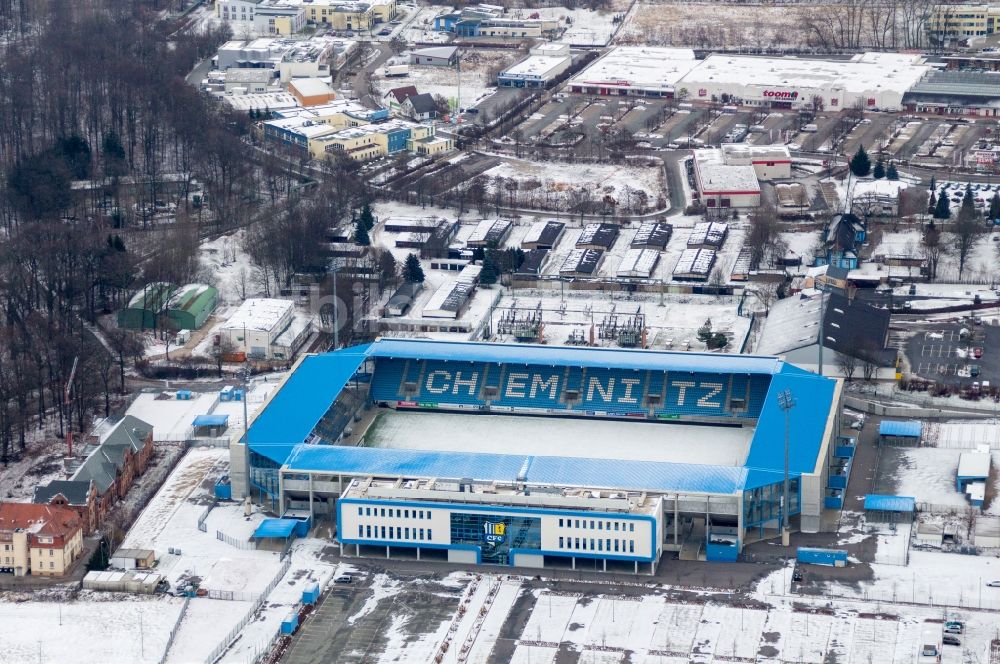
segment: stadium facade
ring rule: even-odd
[[[790,515],[794,528],[813,533],[829,522],[831,469],[837,462],[841,383],[797,368],[776,357],[384,339],[369,344],[301,358],[248,429],[249,456],[238,437],[231,444],[233,489],[244,487],[249,457],[251,496],[272,511],[308,510],[315,519],[336,519],[338,540],[345,555],[403,556],[455,562],[653,572],[665,550],[684,557],[735,561],[745,544],[779,533],[785,454],[786,415],[789,433]],[[379,441],[393,417],[409,417],[386,446]],[[792,394],[796,405],[786,412],[778,405],[780,393]],[[420,439],[422,422],[441,424],[433,436]],[[595,441],[582,434],[601,432]]]

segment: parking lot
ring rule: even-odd
[[[994,381],[1000,378],[1000,359],[988,350],[1000,339],[1000,330],[993,326],[956,323],[923,329],[907,341],[904,351],[913,373],[923,378],[955,385],[967,385],[975,381]],[[975,357],[975,349],[981,349],[982,357]]]

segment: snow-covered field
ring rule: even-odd
[[[594,164],[572,164],[553,162],[537,162],[505,158],[502,163],[484,172],[485,176],[495,178],[499,177],[516,180],[521,183],[538,182],[542,190],[567,195],[574,190],[586,190],[591,194],[592,200],[599,201],[608,195],[618,201],[620,205],[624,204],[630,192],[644,192],[654,207],[659,198],[665,194],[665,188],[662,168],[637,166],[606,166]]]
[[[181,612],[182,600],[164,597],[155,598],[84,593],[81,599],[73,601],[48,601],[0,602],[0,660],[10,664],[27,664],[37,662],[106,662],[110,664],[157,664],[164,651],[169,633]]]
[[[478,415],[400,411],[381,413],[365,437],[367,446],[399,449],[424,449],[554,456],[569,456],[707,464],[738,465],[743,462],[753,430],[748,428],[707,427],[639,422],[580,421],[552,418],[529,418],[505,415]],[[618,436],[627,436],[630,444],[626,447],[609,445]]]
[[[615,44],[637,44],[709,47],[713,46],[774,47],[782,45],[795,46],[804,44],[806,35],[801,23],[798,5],[771,5],[694,2],[677,3],[671,2],[637,2],[626,18],[624,24],[614,39]]]

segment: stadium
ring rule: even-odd
[[[231,444],[233,489],[243,488],[249,459],[251,496],[274,514],[298,513],[336,522],[336,538],[344,555],[413,558],[465,563],[654,573],[664,552],[675,552],[683,559],[736,560],[745,544],[779,535],[787,424],[791,528],[814,533],[825,527],[838,503],[831,470],[837,463],[841,382],[801,370],[775,357],[573,347],[382,339],[369,344],[301,358],[247,430],[249,455],[239,436]]]

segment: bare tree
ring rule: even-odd
[[[855,355],[848,353],[837,353],[837,364],[845,378],[849,381],[851,381],[859,365],[859,359]]]

